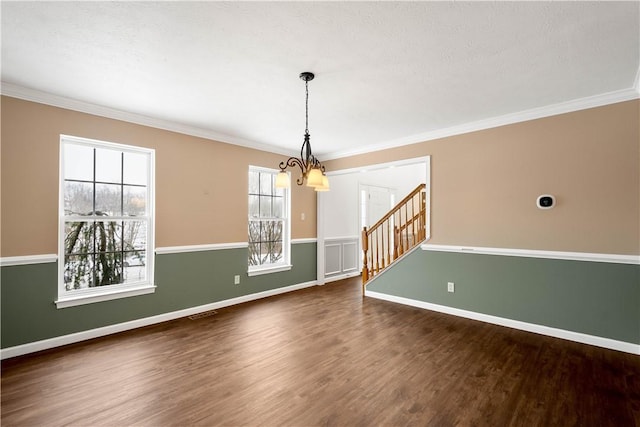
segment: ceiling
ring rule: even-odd
[[[297,77],[302,70],[316,73],[316,79],[309,83],[309,126],[314,152],[321,160],[420,141],[495,124],[638,97],[638,79],[640,60],[640,2],[10,2],[2,1],[2,93],[229,142],[286,154],[299,151],[304,131],[304,83]]]

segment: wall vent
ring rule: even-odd
[[[214,315],[217,314],[217,311],[213,310],[209,310],[211,311],[207,311],[188,316],[189,319],[191,320],[195,320],[200,319],[205,317],[209,317]]]

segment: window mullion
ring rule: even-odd
[[[127,146],[61,135],[60,202],[60,254],[58,308],[69,306],[66,302],[96,295],[122,294],[122,289],[129,287],[138,289],[151,287],[153,275],[153,175],[153,150],[143,149],[127,149]],[[133,187],[144,188],[145,194],[144,216],[128,216],[124,214],[143,212],[142,207],[131,205],[133,210],[124,210],[125,194],[124,170],[128,152],[146,156],[135,159],[142,167],[146,161],[147,177],[135,177]],[[132,269],[123,270],[127,248],[135,248],[138,255]],[[136,190],[131,197],[137,197],[143,190]],[[98,202],[101,208],[105,215],[98,215]],[[127,235],[133,240],[127,246]],[[76,188],[74,182],[84,184]],[[113,173],[119,165],[118,175]],[[86,211],[89,215],[77,215]],[[118,213],[107,217],[106,213]],[[103,178],[99,183],[98,177]]]
[[[124,166],[125,168],[124,159],[124,152],[121,153],[120,184],[120,212],[123,217],[125,213],[124,210]],[[124,219],[120,221],[121,229],[119,243],[120,247],[121,265],[121,273],[124,278],[124,262],[125,256],[124,252],[125,228],[125,223]]]
[[[274,185],[274,177],[278,172],[250,166],[249,171],[251,189],[251,180],[257,176],[258,184],[258,194],[249,193],[253,200],[254,205],[249,207],[251,213],[257,206],[257,217],[249,217],[250,231],[249,235],[250,253],[250,270],[266,270],[272,267],[282,266],[284,262],[289,263],[288,234],[289,221],[288,206],[288,198],[289,190],[285,190],[283,194],[279,194]],[[263,212],[268,207],[263,204],[263,199],[270,204],[269,212]],[[278,217],[273,213],[278,212]],[[260,251],[257,255],[254,251]]]
[[[92,251],[89,256],[91,260],[90,269],[91,267],[91,281],[88,286],[95,286],[97,282],[96,262],[97,262],[95,255],[96,251],[96,224],[95,219],[91,224],[91,245]],[[96,198],[97,190],[96,181],[97,177],[96,173],[97,163],[97,151],[95,147],[92,149],[93,154],[92,181],[92,206],[91,215],[94,219],[96,217]]]

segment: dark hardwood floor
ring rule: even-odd
[[[305,426],[326,425],[361,426],[393,425],[468,426],[640,426],[640,357],[368,298],[361,298],[359,277],[219,310],[215,315],[194,320],[186,318],[26,356],[2,361],[1,418],[2,426],[108,425],[112,426],[229,425]]]

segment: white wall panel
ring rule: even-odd
[[[353,242],[347,242],[343,243],[342,256],[342,266],[343,272],[347,272],[351,271],[358,270],[358,242],[357,241]]]
[[[325,275],[337,274],[342,272],[341,259],[342,245],[339,243],[329,243],[325,245]]]

